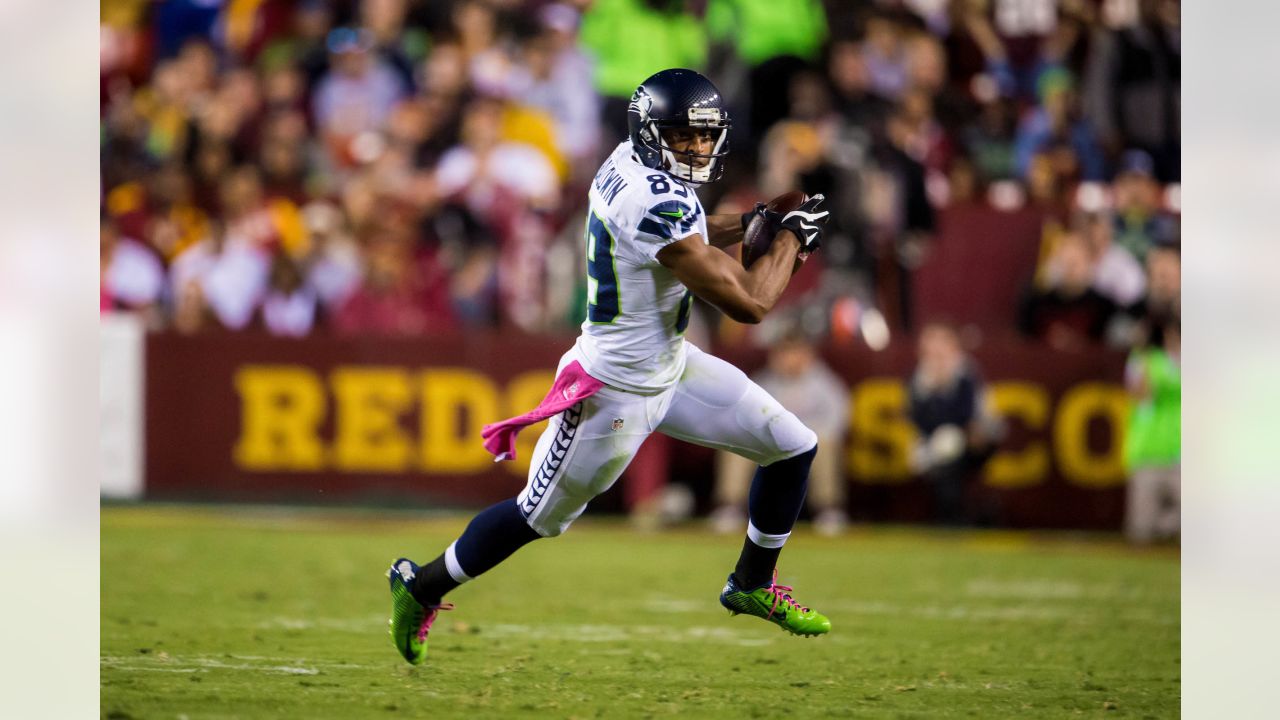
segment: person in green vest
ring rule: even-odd
[[[817,0],[710,0],[707,7],[707,29],[713,41],[727,41],[733,44],[739,57],[753,67],[779,56],[790,55],[812,62],[817,61],[827,34],[827,19],[822,3]]]
[[[735,117],[735,124],[745,121],[736,131],[739,137],[751,137],[746,147],[753,147],[773,124],[788,115],[790,84],[797,74],[821,61],[823,48],[828,36],[828,18],[822,2],[818,0],[708,0],[706,21],[709,38],[718,47],[729,47],[729,62],[722,68],[713,68],[713,73],[723,77],[731,101],[747,111]],[[745,92],[735,92],[734,88],[743,84]]]
[[[1180,446],[1181,428],[1180,319],[1173,317],[1165,321],[1155,342],[1144,348],[1133,350],[1126,368],[1126,383],[1135,400],[1126,438],[1126,460],[1131,472],[1127,495],[1125,533],[1131,542],[1141,544],[1176,536],[1180,526]]]
[[[609,147],[627,135],[627,105],[636,88],[649,76],[665,68],[704,69],[707,57],[707,36],[701,19],[687,11],[684,0],[596,0],[584,14],[580,32],[580,43],[596,60],[595,87],[604,100],[604,121],[608,135],[602,144]]]

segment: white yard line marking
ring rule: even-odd
[[[206,672],[210,670],[244,670],[299,675],[318,675],[319,669],[302,666],[296,660],[288,658],[271,658],[256,656],[230,656],[234,659],[240,660],[252,658],[281,664],[274,665],[256,664],[241,662],[226,662],[220,659],[197,656],[186,657],[180,656],[102,656],[99,663],[104,667],[128,671],[169,672],[187,673]],[[330,665],[334,667],[350,667],[345,665]],[[308,663],[312,665],[326,665],[323,663]]]
[[[619,642],[642,639],[649,641],[668,642],[708,642],[749,646],[769,645],[774,641],[769,638],[760,638],[754,633],[741,632],[721,627],[681,627],[650,625],[597,625],[577,624],[532,626],[519,624],[498,624],[485,626],[481,631],[484,636],[489,637],[568,641],[593,643],[602,642]]]
[[[1115,583],[1097,583],[1085,584],[1049,578],[1006,579],[978,578],[969,582],[965,590],[967,595],[974,597],[1038,600],[1068,600],[1087,599],[1128,601],[1158,599],[1161,595],[1160,589],[1141,586]]]
[[[1090,623],[1102,609],[1085,606],[1069,606],[1023,605],[1011,607],[989,607],[961,605],[899,605],[882,602],[837,601],[823,606],[830,611],[875,616],[907,616],[931,619],[970,621],[1048,621],[1077,620]],[[1162,625],[1175,625],[1180,621],[1176,614],[1165,617],[1141,611],[1120,611],[1114,615],[1125,621]]]

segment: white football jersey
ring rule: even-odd
[[[707,242],[706,214],[693,189],[664,172],[643,166],[633,155],[630,143],[624,140],[601,166],[590,188],[586,232],[588,287],[588,313],[575,347],[580,363],[590,375],[620,389],[649,394],[674,386],[684,370],[686,356],[684,336],[691,310],[692,295],[675,276],[655,258],[658,251],[668,244],[698,233]]]

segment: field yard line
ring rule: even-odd
[[[773,639],[756,637],[754,633],[743,633],[728,628],[688,627],[646,625],[601,625],[579,624],[549,625],[497,624],[484,627],[483,634],[489,637],[516,637],[524,639],[543,639],[585,642],[617,642],[641,639],[653,641],[684,642],[719,642],[744,646],[760,646],[772,644]]]
[[[710,641],[749,646],[768,645],[772,640],[755,638],[726,628],[686,627],[666,625],[566,624],[542,625],[505,624],[499,623],[479,626],[480,632],[487,637],[519,637],[525,639],[543,639],[582,642],[622,642],[639,638],[671,642],[687,642]],[[320,629],[342,632],[363,633],[385,630],[385,616],[372,617],[367,620],[344,618],[294,618],[278,616],[256,624],[257,629],[276,629],[297,630]],[[697,605],[705,610],[707,603],[700,601]],[[451,625],[445,624],[441,627],[448,633]],[[663,612],[687,612],[669,609]]]
[[[1097,608],[1031,606],[1011,607],[975,607],[964,605],[899,605],[883,602],[838,601],[824,605],[826,610],[866,615],[893,616],[909,616],[932,619],[976,621],[1053,621],[1075,619],[1087,622],[1094,618]],[[1125,621],[1163,625],[1175,625],[1180,621],[1175,613],[1166,618],[1149,613],[1121,611],[1112,615]]]
[[[362,633],[380,629],[385,631],[387,620],[387,615],[370,615],[363,618],[296,618],[280,616],[269,618],[254,625],[257,629],[274,630],[282,629],[289,630],[306,630],[317,629],[343,632]]]
[[[99,659],[101,665],[115,669],[130,671],[180,672],[184,673],[205,672],[211,669],[224,670],[247,670],[263,672],[272,672],[297,675],[317,675],[320,671],[314,668],[283,664],[279,665],[259,665],[244,663],[228,663],[217,659],[199,656],[185,657],[181,656],[159,657],[140,657],[104,656]],[[288,664],[291,660],[287,658],[264,658],[260,659]],[[165,667],[172,664],[178,667]]]
[[[967,595],[976,597],[1037,600],[1074,600],[1084,598],[1110,600],[1138,600],[1152,597],[1158,594],[1143,589],[1112,584],[1086,584],[1049,578],[1002,579],[990,578],[975,578],[967,584],[965,590]]]

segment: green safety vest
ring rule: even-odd
[[[1126,443],[1126,461],[1130,468],[1172,465],[1180,462],[1181,418],[1181,387],[1180,368],[1162,348],[1135,351],[1128,362],[1137,364],[1150,389],[1150,397],[1134,404],[1131,414]]]
[[[595,86],[598,92],[607,97],[629,98],[643,81],[656,72],[670,68],[704,69],[707,57],[707,38],[702,22],[688,13],[665,13],[652,10],[640,0],[596,0],[583,17],[579,42],[596,58]]]

